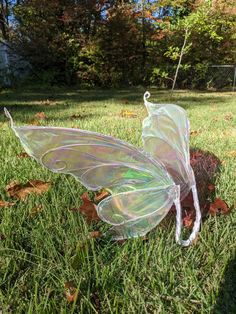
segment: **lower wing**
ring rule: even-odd
[[[99,203],[97,210],[98,214],[103,221],[105,221],[114,226],[108,231],[114,239],[123,239],[132,237],[143,236],[159,224],[169,211],[177,196],[176,189],[176,185],[159,188],[151,188],[121,193],[108,197]]]

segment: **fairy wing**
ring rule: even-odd
[[[71,174],[85,186],[91,190],[98,190],[104,187],[108,188],[113,192],[123,191],[131,189],[135,186],[140,189],[143,185],[149,185],[155,182],[155,186],[166,186],[174,183],[163,166],[151,158],[145,155],[135,147],[129,144],[114,138],[93,132],[85,131],[77,129],[46,127],[30,126],[16,127],[11,119],[13,129],[28,154],[33,157],[44,166],[54,172],[61,173]],[[10,117],[8,112],[5,113]]]
[[[113,225],[113,226],[109,231],[113,238],[118,240],[133,237],[142,236],[158,225],[166,215],[173,204],[177,195],[176,190],[176,185],[163,188],[151,188],[119,193],[113,196],[108,197],[99,203],[97,211],[101,219]]]
[[[21,127],[16,127],[7,111],[5,111],[7,116],[11,119],[11,124],[14,131],[20,140],[27,153],[33,157],[44,166],[54,172],[70,174],[72,175],[90,190],[98,190],[104,187],[108,188],[114,194],[107,199],[98,204],[98,213],[102,220],[106,221],[113,226],[112,230],[113,238],[123,238],[141,235],[146,233],[159,223],[169,210],[175,197],[175,193],[171,193],[170,187],[173,187],[174,182],[161,164],[157,161],[146,155],[133,146],[114,138],[100,134],[76,129],[31,126]]]
[[[142,136],[145,151],[151,154],[152,157],[162,162],[177,185],[180,185],[181,191],[181,198],[185,198],[194,182],[194,181],[190,164],[189,149],[189,121],[185,110],[177,105],[169,104],[165,105],[161,104],[154,104],[146,100],[150,95],[147,91],[144,96],[144,100],[148,113],[148,117],[144,119],[143,123]]]

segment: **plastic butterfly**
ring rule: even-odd
[[[56,127],[23,126],[19,127],[15,126],[9,113],[5,107],[5,115],[10,118],[11,126],[27,153],[44,166],[54,172],[60,173],[71,174],[88,189],[95,191],[104,188],[110,191],[111,195],[100,202],[97,207],[97,213],[102,220],[112,225],[108,232],[112,235],[113,239],[123,239],[133,237],[142,236],[158,225],[167,214],[174,203],[176,208],[176,241],[183,246],[188,246],[195,239],[200,227],[201,217],[194,174],[190,165],[189,148],[189,122],[185,110],[176,105],[168,104],[154,104],[147,101],[150,95],[147,91],[144,95],[144,102],[148,112],[148,117],[144,119],[143,124],[142,136],[144,145],[144,152],[127,143],[112,137],[88,131],[76,129]],[[192,232],[188,240],[181,240],[181,233],[182,221],[180,200],[186,196],[192,188],[196,214],[196,218]]]

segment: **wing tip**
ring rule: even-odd
[[[149,91],[147,91],[145,92],[143,98],[145,103],[147,100],[148,99],[149,99],[151,95]]]
[[[10,121],[11,127],[14,127],[14,123],[12,117],[10,113],[7,109],[8,108],[4,107],[4,112],[6,116]]]

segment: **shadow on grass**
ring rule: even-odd
[[[37,105],[40,105],[40,103],[47,100],[52,101],[56,101],[72,103],[91,102],[98,101],[119,100],[138,101],[142,101],[143,94],[145,90],[130,89],[124,90],[114,90],[110,89],[104,90],[100,89],[92,90],[81,90],[71,89],[67,89],[55,90],[48,90],[38,91],[34,90],[14,91],[7,91],[0,94],[0,101],[1,103],[5,102],[7,104],[12,105],[19,103],[29,103],[31,102],[38,103]]]
[[[217,302],[212,312],[214,314],[235,314],[236,312],[236,258],[235,258],[230,261],[226,267],[224,275],[223,283],[222,284],[219,291]]]
[[[22,108],[24,106],[28,106],[32,107],[37,106],[37,109],[44,101],[61,102],[54,107],[58,107],[60,104],[67,105],[77,105],[82,102],[109,101],[116,101],[118,105],[120,104],[135,105],[139,105],[143,103],[143,95],[146,89],[142,87],[136,87],[138,88],[118,89],[109,89],[83,90],[67,88],[61,88],[48,89],[36,88],[21,90],[3,91],[0,95],[0,110],[5,106],[13,107],[18,106]],[[151,101],[156,102],[171,103],[175,103],[179,104],[185,108],[196,105],[210,105],[214,100],[214,103],[221,103],[225,101],[226,94],[216,94],[207,92],[185,91],[174,91],[174,94],[168,90],[159,90],[151,88],[146,88],[150,90],[152,96]],[[45,105],[41,107],[45,107]]]

